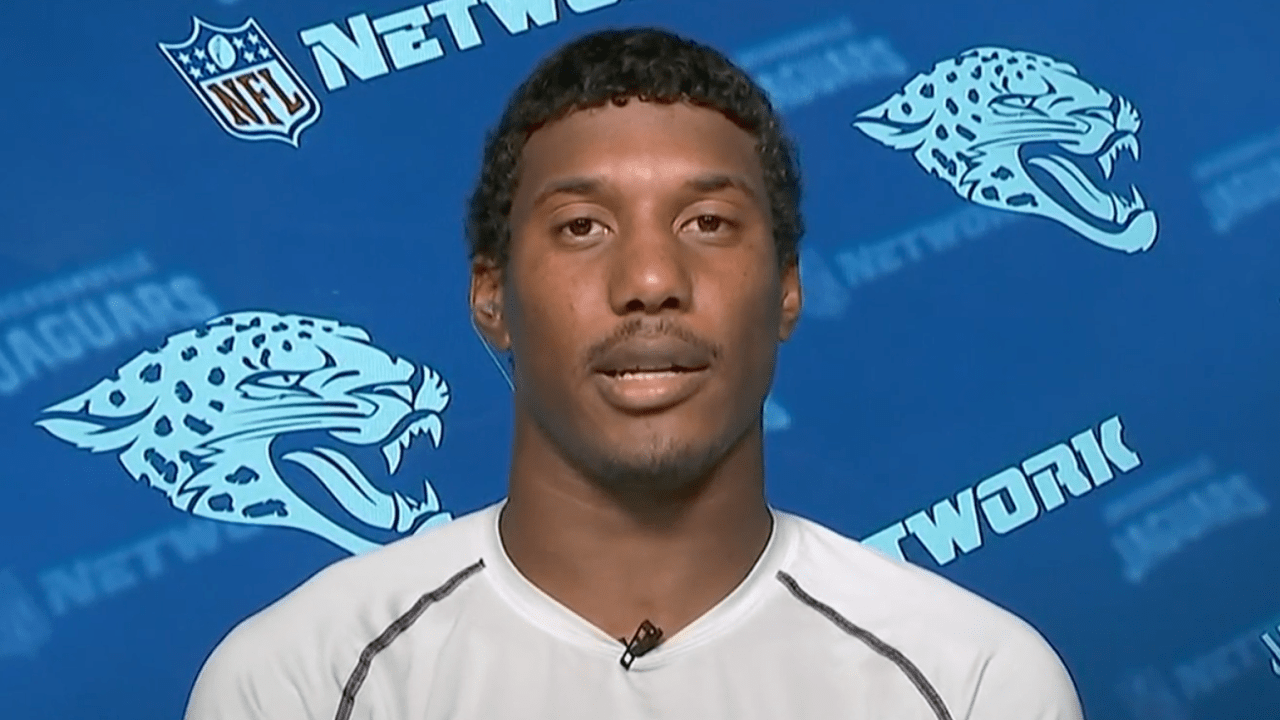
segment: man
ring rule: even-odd
[[[600,32],[572,43],[546,60],[517,91],[487,146],[470,213],[472,318],[492,344],[513,354],[515,432],[506,500],[375,552],[337,563],[232,632],[203,668],[188,710],[188,720],[643,719],[1081,720],[1073,683],[1056,655],[1035,630],[1005,611],[926,570],[898,562],[800,517],[771,509],[764,495],[762,406],[773,377],[778,343],[789,337],[802,311],[796,246],[802,231],[794,153],[761,90],[716,51],[658,30]]]

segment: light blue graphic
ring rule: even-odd
[[[1269,632],[1264,632],[1261,636],[1261,640],[1267,648],[1271,655],[1270,664],[1272,671],[1275,675],[1280,676],[1280,644],[1270,636]],[[1277,637],[1280,637],[1280,625],[1276,625],[1276,629]]]
[[[51,638],[52,630],[48,617],[10,570],[0,571],[0,657],[13,656],[29,656],[34,654]]]
[[[423,434],[438,448],[443,434],[442,413],[451,399],[446,381],[428,366],[419,366],[374,347],[364,329],[321,318],[252,311],[224,315],[198,328],[171,335],[159,349],[141,353],[88,391],[46,409],[36,424],[62,440],[94,452],[116,452],[128,475],[164,493],[176,508],[203,518],[246,524],[296,528],[319,536],[350,552],[359,553],[381,545],[305,502],[283,479],[276,458],[305,469],[357,524],[403,536],[449,521],[429,480],[423,482],[424,500],[380,489],[350,456],[370,447],[380,450],[388,476],[394,476],[411,441]],[[283,440],[292,442],[286,450],[272,447]]]
[[[1131,671],[1119,685],[1117,689],[1133,716],[1142,720],[1192,720],[1191,712],[1184,698],[1177,694],[1164,675],[1154,668],[1148,667],[1138,671]]]
[[[1039,54],[996,47],[979,47],[938,63],[930,72],[919,74],[888,100],[857,115],[853,126],[894,150],[911,150],[920,167],[950,184],[964,199],[991,208],[1045,217],[1058,222],[1099,245],[1128,253],[1149,250],[1157,238],[1157,218],[1134,185],[1125,196],[1099,187],[1111,179],[1118,156],[1127,151],[1136,162],[1140,153],[1136,135],[1141,124],[1137,110],[1126,100],[1082,80],[1073,66]]]
[[[176,44],[158,44],[159,48],[197,96],[226,132],[242,140],[276,140],[298,147],[301,133],[319,119],[321,109],[320,102],[252,17],[236,28],[225,28],[212,25],[193,17],[193,29],[187,40]]]
[[[765,433],[784,431],[792,426],[792,418],[789,412],[770,394],[766,396],[763,408],[763,425]]]

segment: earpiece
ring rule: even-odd
[[[481,332],[475,320],[475,318],[472,314],[471,319],[473,329],[484,346],[486,351],[500,371],[510,388],[514,393],[514,383],[487,340]],[[497,318],[501,315],[497,304],[491,301],[487,301],[484,306],[485,311]]]

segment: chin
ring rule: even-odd
[[[598,448],[599,454],[585,463],[589,475],[602,486],[612,491],[651,494],[677,494],[691,490],[701,485],[724,458],[733,443],[733,439],[702,438],[691,442],[685,434],[654,434],[646,440],[634,441],[619,446]]]

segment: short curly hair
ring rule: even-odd
[[[539,128],[578,110],[603,106],[607,101],[622,106],[631,98],[667,104],[683,101],[718,111],[755,137],[771,212],[779,270],[798,260],[798,246],[804,229],[800,208],[801,184],[795,145],[784,133],[782,124],[763,89],[718,50],[655,27],[596,31],[566,45],[542,61],[513,94],[497,126],[486,137],[479,179],[468,206],[467,234],[472,262],[484,257],[504,271],[509,259],[510,229],[509,218],[518,178],[520,155],[529,136]]]

